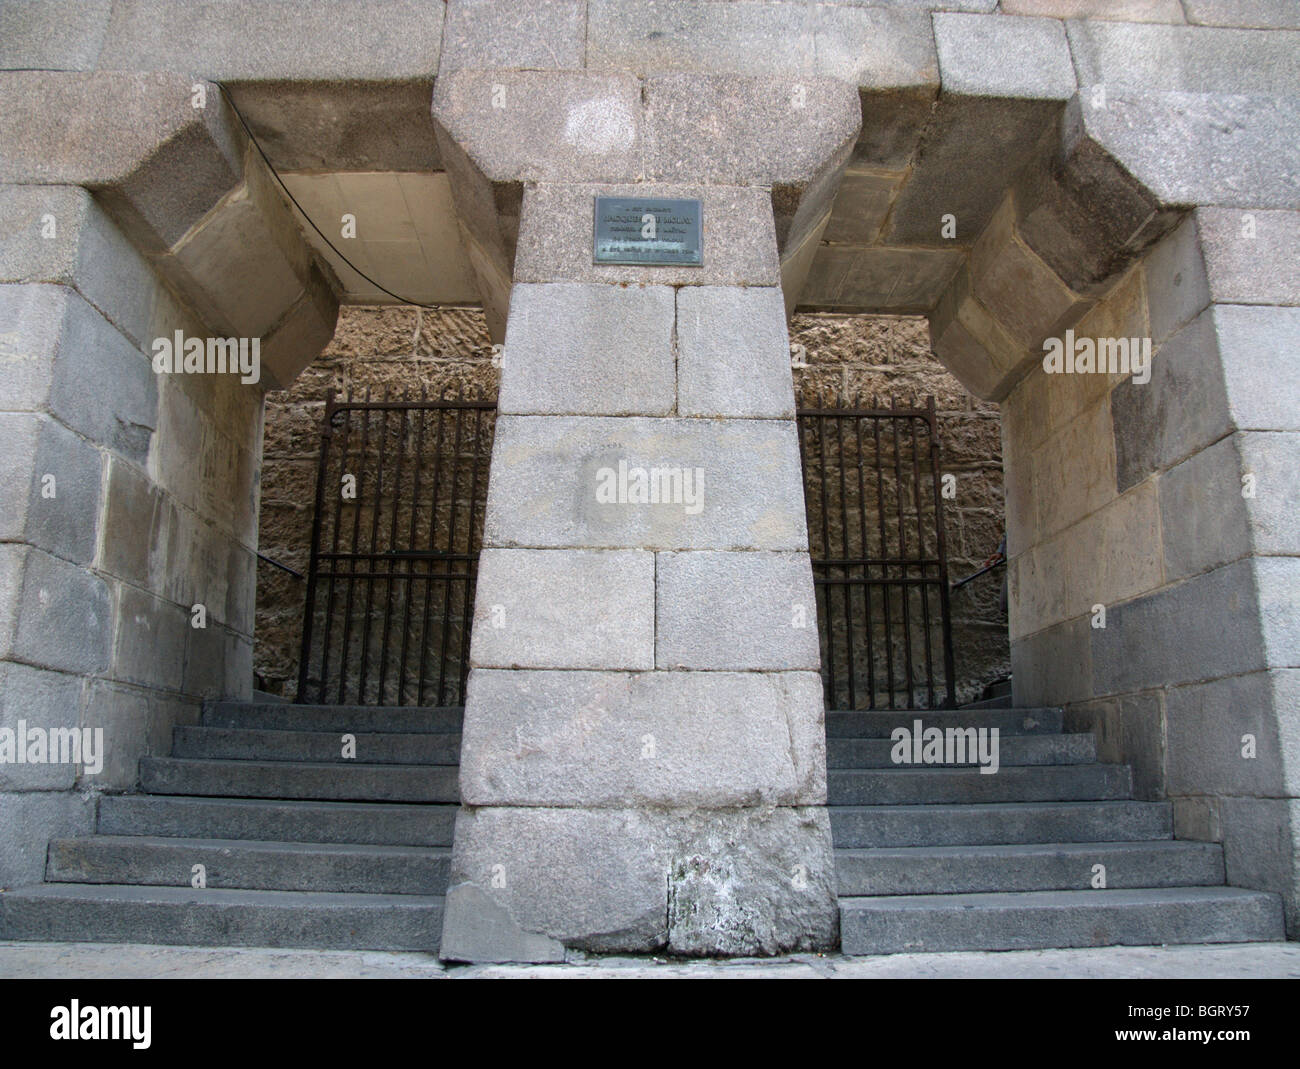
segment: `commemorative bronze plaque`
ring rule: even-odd
[[[599,264],[701,266],[701,227],[702,208],[700,200],[612,197],[596,197],[593,262]]]

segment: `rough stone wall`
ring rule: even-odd
[[[499,376],[483,316],[476,309],[344,308],[333,342],[290,388],[267,396],[259,552],[305,574],[307,570],[320,422],[326,398],[332,393],[418,393],[423,386],[431,396],[447,391],[495,398]],[[800,405],[822,400],[895,396],[902,403],[934,394],[939,411],[945,471],[957,474],[957,498],[944,503],[951,579],[970,574],[998,546],[1003,520],[999,406],[974,399],[932,355],[924,317],[875,317],[809,313],[797,315],[791,326],[791,342],[806,347],[808,367],[794,370]],[[258,562],[255,670],[259,688],[292,697],[296,691],[305,583],[265,562]],[[1010,671],[1005,616],[998,606],[1000,571],[974,582],[953,597],[952,610],[959,700],[969,700],[982,686]]]

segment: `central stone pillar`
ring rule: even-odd
[[[462,73],[440,84],[434,115],[485,294],[509,292],[498,416],[477,592],[461,759],[461,795],[441,951],[446,960],[559,961],[567,950],[701,954],[769,954],[834,946],[838,916],[826,795],[823,695],[777,234],[794,248],[818,223],[856,129],[856,99],[824,85],[822,153],[796,161],[800,180],[779,182],[716,163],[742,158],[742,146],[707,142],[695,180],[666,181],[664,147],[689,143],[672,106],[718,84],[676,86],[656,109],[654,87],[619,78],[533,73],[526,85],[496,73]],[[597,196],[699,199],[703,214],[703,267],[596,266],[592,262],[593,204]],[[530,130],[526,161],[512,171],[506,139],[520,122]],[[500,118],[489,111],[494,88],[499,96],[537,103]],[[756,80],[727,79],[722,90],[743,98]],[[755,151],[772,168],[776,130]],[[502,209],[521,191],[517,221]],[[538,158],[549,132],[557,155]],[[601,177],[625,169],[643,182]]]

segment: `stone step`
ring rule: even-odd
[[[252,700],[254,703],[267,704],[283,704],[288,702],[287,698],[254,688],[252,692]]]
[[[102,796],[99,800],[97,830],[100,834],[204,839],[208,838],[286,842],[377,844],[450,847],[457,807],[453,805],[412,805],[371,803],[237,799],[134,794]]]
[[[911,731],[916,721],[921,721],[923,728],[999,728],[1000,735],[1045,734],[1060,734],[1063,727],[1063,711],[1059,708],[1030,708],[996,709],[912,710],[892,711],[870,710],[828,710],[826,714],[827,736],[833,738],[889,738],[896,727],[904,727]]]
[[[1188,888],[1083,890],[976,894],[851,897],[840,899],[842,950],[849,955],[919,952],[1061,948],[1100,946],[1270,941],[1285,939],[1280,898],[1276,895],[1227,887],[1192,887]]]
[[[180,886],[190,885],[194,865],[204,865],[207,887],[320,892],[440,895],[446,891],[451,853],[447,847],[425,848],[387,845],[314,843],[100,835],[86,838],[53,840],[48,847],[46,882]]]
[[[461,736],[457,733],[355,733],[355,758],[343,758],[342,733],[179,726],[174,729],[172,756],[181,758],[344,763],[436,765],[455,765],[459,760]]]
[[[1013,707],[1011,694],[993,696],[965,704],[960,708],[973,710],[988,709],[1009,709]]]
[[[1063,734],[1010,735],[999,739],[999,758],[1001,766],[1084,764],[1096,762],[1095,737],[1090,733]],[[830,738],[827,742],[827,768],[838,769],[898,768],[890,758],[896,744],[887,738]],[[972,759],[967,765],[976,763]]]
[[[238,946],[437,951],[444,905],[442,896],[320,893],[322,892],[46,883],[0,894],[0,938],[11,940],[46,940],[76,942],[123,942],[207,946]]]
[[[251,798],[415,802],[456,802],[458,798],[458,768],[450,765],[391,765],[231,761],[155,757],[142,757],[140,764],[141,785],[147,793]]]
[[[1057,802],[966,805],[856,806],[833,806],[828,809],[835,847],[848,848],[1121,841],[1168,839],[1172,836],[1172,809],[1168,802],[1124,801],[1100,802]]]
[[[361,733],[460,732],[463,710],[458,707],[404,707],[303,705],[285,703],[219,702],[206,702],[202,715],[202,726],[247,729]]]
[[[828,805],[912,805],[1125,799],[1131,794],[1131,774],[1128,766],[1105,764],[1065,766],[1006,766],[989,775],[974,769],[939,768],[839,769],[828,771]]]
[[[1063,843],[835,850],[835,865],[840,896],[919,895],[1089,889],[1094,878],[1093,866],[1103,864],[1108,889],[1215,885],[1224,883],[1223,853],[1219,844],[1165,840],[1146,842]]]

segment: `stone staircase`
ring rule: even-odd
[[[207,705],[200,726],[175,728],[172,756],[141,759],[141,794],[101,796],[94,836],[50,842],[44,883],[0,894],[0,938],[13,939],[437,951],[456,808],[461,710],[222,703]],[[342,758],[342,735],[355,735],[356,759]],[[190,886],[196,864],[206,869],[206,888]]]
[[[457,798],[461,710],[219,703],[206,706],[200,726],[175,728],[172,755],[141,760],[141,794],[101,796],[94,836],[50,842],[44,883],[0,894],[0,939],[437,951]],[[1063,733],[1060,709],[1011,709],[997,698],[979,708],[937,712],[831,712],[827,714],[830,816],[835,841],[844,952],[850,954],[1284,939],[1278,897],[1225,886],[1222,850],[1217,844],[1173,840],[1170,804],[1132,800],[1129,768],[1097,763],[1093,736]],[[971,767],[898,767],[891,762],[891,731],[920,719],[926,727],[999,728],[1000,771],[988,776]],[[1107,889],[1092,890],[1093,865],[1105,865]],[[343,734],[356,736],[356,759],[341,757]],[[205,866],[206,888],[190,886],[195,865]]]
[[[1173,840],[1170,803],[1133,801],[1129,767],[1098,763],[1092,734],[1063,734],[1061,709],[1010,709],[1009,699],[995,698],[964,710],[925,712],[832,711],[827,714],[829,802],[839,888],[843,952],[852,954],[1284,940],[1280,898],[1274,895],[1224,886],[1223,851],[1218,844]],[[999,728],[1000,771],[983,775],[974,767],[894,765],[890,732],[918,720],[926,727]],[[1096,864],[1105,867],[1105,889],[1092,888]]]

